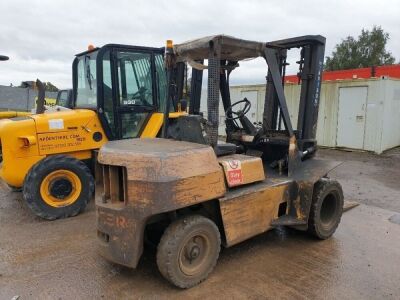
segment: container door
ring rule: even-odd
[[[253,123],[257,122],[258,99],[258,92],[256,91],[242,91],[241,94],[241,99],[247,98],[251,103],[251,107],[249,111],[246,115],[249,120]],[[243,104],[241,108],[243,108],[244,105]]]
[[[363,149],[364,143],[365,124],[366,114],[366,108],[368,88],[366,87],[347,87],[339,89],[339,104],[338,117],[337,140],[337,146],[356,149]]]

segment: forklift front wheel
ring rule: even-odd
[[[219,255],[221,242],[219,230],[213,221],[200,215],[186,216],[171,223],[165,231],[160,241],[157,251],[157,264],[160,271],[163,276],[174,285],[181,288],[189,288],[196,285],[206,279],[215,266]]]
[[[308,228],[309,233],[320,239],[326,239],[332,236],[332,235],[336,230],[340,222],[343,210],[343,206],[344,202],[343,197],[343,192],[341,186],[337,181],[324,178],[316,183],[314,188],[312,205],[310,213]]]
[[[69,156],[61,155],[47,157],[33,166],[26,176],[23,188],[23,196],[27,204],[36,215],[45,219],[51,220],[73,216],[84,210],[92,195],[94,190],[94,180],[88,167],[81,161]]]

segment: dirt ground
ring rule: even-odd
[[[108,263],[96,253],[95,214],[93,202],[85,213],[73,218],[49,222],[34,217],[24,204],[20,193],[14,193],[4,190],[0,190],[0,299],[9,299],[18,295],[22,299],[60,299],[197,298],[305,299],[309,298],[322,299],[399,299],[400,295],[400,221],[400,149],[379,156],[363,153],[323,150],[318,153],[320,157],[344,161],[331,175],[342,183],[346,200],[358,201],[361,205],[345,213],[334,237],[325,241],[316,241],[303,233],[288,229],[279,228],[222,251],[216,268],[207,281],[189,290],[180,290],[170,285],[162,278],[157,269],[154,250],[147,250],[137,269],[133,270]]]
[[[330,173],[330,177],[335,178],[340,181],[343,187],[346,200],[353,200],[360,203],[390,210],[400,213],[400,147],[391,150],[381,155],[377,155],[364,152],[356,152],[342,151],[323,149],[318,152],[318,156],[322,158],[342,161],[343,164]]]

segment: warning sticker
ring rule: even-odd
[[[238,160],[229,160],[227,164],[227,179],[229,186],[233,186],[242,184],[243,182],[243,177],[241,167],[241,162]]]
[[[49,126],[49,130],[58,129],[64,129],[64,123],[63,119],[50,119],[48,122]]]

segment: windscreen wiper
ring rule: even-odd
[[[90,56],[85,56],[86,73],[86,76],[90,90],[92,90],[92,79],[94,79],[94,77],[91,73],[90,66]]]

